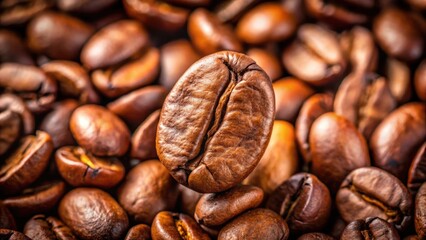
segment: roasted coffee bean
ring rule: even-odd
[[[220,21],[222,22],[226,22],[235,21],[247,10],[258,2],[260,1],[258,0],[247,0],[243,1],[237,0],[231,0],[229,1],[225,1],[219,4],[219,5],[215,11],[215,13]]]
[[[44,183],[35,187],[26,189],[22,191],[20,195],[12,197],[6,198],[3,200],[3,204],[10,209],[14,216],[21,218],[26,218],[35,215],[35,214],[46,213],[54,209],[59,201],[65,193],[65,183],[62,181],[56,181],[58,180]]]
[[[394,225],[398,230],[403,231],[411,221],[412,197],[410,193],[404,185],[395,177],[391,174],[385,171],[375,167],[364,167],[352,171],[345,179],[341,185],[336,197],[336,204],[342,218],[348,223],[360,219],[364,219],[368,217],[379,217]]]
[[[23,134],[30,134],[34,132],[34,118],[32,114],[27,107],[22,99],[15,95],[6,93],[0,95],[0,107],[5,113],[5,119],[8,119],[8,112],[12,112],[11,116],[14,116],[14,121],[20,121],[20,127]],[[15,112],[18,116],[19,120],[15,119]]]
[[[137,129],[133,133],[131,141],[131,147],[130,156],[137,159],[141,160],[156,159],[158,158],[156,150],[156,143],[155,143],[157,128],[159,120],[160,114],[160,110],[157,110],[147,117],[145,121],[141,123]]]
[[[197,203],[194,216],[195,220],[200,224],[210,227],[219,226],[224,224],[238,215],[250,209],[258,207],[262,203],[264,194],[262,189],[253,186],[241,185],[230,189],[224,192],[204,194]]]
[[[80,239],[122,239],[126,233],[129,223],[126,213],[116,201],[107,193],[101,190],[93,188],[76,188],[65,195],[63,199],[61,200],[58,211],[59,215],[62,220],[73,232]]]
[[[401,181],[406,182],[409,167],[411,162],[415,155],[417,150],[426,140],[426,104],[422,103],[408,103],[398,108],[388,115],[378,126],[371,137],[370,146],[374,161],[374,165],[387,171],[398,177]]]
[[[7,152],[11,147],[19,138],[21,135],[21,131],[22,121],[18,113],[14,112],[10,109],[7,108],[0,112],[0,139],[2,140],[0,143],[0,155],[1,155]]]
[[[0,201],[0,229],[7,229],[16,230],[16,223],[14,217],[7,207]]]
[[[74,138],[81,147],[97,156],[122,156],[127,152],[130,141],[130,133],[125,123],[109,110],[97,105],[83,105],[76,109],[71,116],[70,123],[70,129]]]
[[[25,225],[24,230],[24,234],[33,239],[44,240],[77,240],[77,238],[72,232],[72,230],[58,219],[54,217],[47,217],[44,215],[36,215],[29,220]]]
[[[189,67],[201,57],[196,51],[190,42],[181,38],[180,40],[172,41],[162,46],[160,50],[161,51],[160,58],[161,66],[161,70],[159,78],[159,84],[166,88],[169,92],[171,90],[177,81]]]
[[[207,240],[210,238],[190,216],[183,214],[169,212],[163,211],[156,215],[151,228],[152,240],[181,239]]]
[[[415,90],[417,94],[417,95],[422,101],[426,101],[426,60],[423,60],[417,68],[416,73],[415,71],[414,82]]]
[[[415,199],[415,208],[414,219],[416,232],[418,235],[420,240],[426,238],[426,183],[423,183],[419,189]]]
[[[393,226],[393,225],[382,219],[378,217],[371,217],[364,220],[356,220],[349,223],[344,230],[340,239],[343,240],[356,240],[373,239],[382,240],[395,239],[400,239],[397,230]]]
[[[282,76],[283,72],[280,61],[279,60],[274,54],[270,52],[260,48],[252,48],[247,51],[247,55],[250,57],[265,71],[272,81],[276,80]]]
[[[373,32],[379,45],[388,55],[404,61],[414,61],[420,58],[424,52],[424,41],[419,26],[407,12],[396,8],[386,8],[375,18],[373,26]]]
[[[5,91],[14,93],[23,98],[29,110],[36,113],[44,112],[50,109],[56,98],[57,87],[55,82],[38,68],[36,67],[12,63],[6,63],[1,65],[0,66],[0,88],[3,88]]]
[[[223,227],[218,236],[218,240],[235,239],[239,239],[243,238],[248,239],[279,240],[284,240],[288,239],[289,234],[289,230],[287,225],[285,221],[278,215],[274,212],[270,210],[266,209],[259,208],[257,209],[251,210],[239,216]]]
[[[349,31],[343,33],[340,39],[340,43],[345,54],[350,63],[352,68],[352,72],[373,72],[376,70],[378,61],[378,52],[374,40],[372,33],[367,29],[362,27],[356,26]]]
[[[331,112],[333,108],[333,97],[329,94],[316,94],[306,99],[301,108],[295,124],[295,133],[297,144],[305,162],[306,163],[310,164],[312,160],[312,156],[309,141],[310,132],[313,122],[319,117],[323,114],[327,112]]]
[[[294,42],[284,49],[282,56],[283,64],[290,73],[300,79],[312,84],[322,86],[334,82],[339,79],[346,69],[346,61],[342,50],[339,44],[337,37],[334,32],[332,32],[318,25],[306,24],[300,27],[297,34],[297,38]]]
[[[296,120],[298,113],[303,103],[308,97],[314,93],[313,89],[303,82],[297,79],[291,77],[287,77],[276,81],[273,83],[273,87],[275,95],[275,102],[276,112],[275,119],[279,120],[283,120],[293,122]]]
[[[124,7],[128,15],[139,20],[146,25],[151,27],[157,29],[165,31],[176,31],[183,27],[187,20],[189,12],[188,10],[165,3],[167,2],[171,2],[170,0],[166,1],[150,0],[123,0]]]
[[[206,55],[214,53],[218,51],[225,50],[229,50],[238,52],[242,52],[243,49],[239,41],[230,27],[230,26],[222,24],[216,16],[204,9],[196,9],[190,16],[188,22],[188,34],[192,42],[197,49],[202,53]]]
[[[298,168],[298,157],[295,139],[294,127],[290,123],[283,121],[275,120],[270,140],[264,154],[256,167],[243,182],[245,184],[254,185],[260,187],[266,194],[270,194],[273,191],[283,182],[297,172]]]
[[[365,74],[362,72],[354,72],[350,74],[343,80],[338,89],[334,101],[334,111],[339,115],[344,117],[353,123],[364,136],[366,140],[369,140],[374,130],[380,123],[397,105],[396,101],[392,95],[385,79],[375,74]]]
[[[129,230],[124,240],[151,240],[151,229],[148,225],[142,224],[138,224],[129,229]]]
[[[191,216],[194,216],[196,206],[199,200],[203,195],[204,194],[195,191],[180,184],[179,184],[178,188],[180,193],[179,194],[179,195],[177,206],[180,208],[179,211]]]
[[[100,11],[112,5],[118,1],[116,0],[104,0],[100,1],[82,0],[57,0],[57,7],[61,10],[66,12],[81,13],[86,14],[95,13]]]
[[[71,60],[78,59],[81,49],[85,43],[93,33],[93,29],[87,24],[76,18],[67,15],[54,12],[46,12],[38,15],[30,22],[27,29],[28,43],[29,48],[34,52],[39,54],[43,54],[52,59],[60,59]]]
[[[123,178],[125,174],[125,170],[123,165],[119,159],[114,157],[103,157],[103,158],[94,156],[80,147],[65,146],[57,150],[55,154],[55,163],[60,174],[66,182],[75,187],[88,187],[111,188],[117,185]]]
[[[167,97],[162,109],[157,134],[157,152],[162,162],[178,182],[200,192],[220,192],[235,186],[245,178],[255,168],[266,148],[272,131],[274,112],[274,95],[271,82],[265,72],[261,69],[249,58],[242,54],[224,51],[207,56],[194,64],[189,69],[181,78]]]
[[[323,233],[308,233],[300,236],[297,240],[334,240],[334,238],[330,236]]]
[[[270,42],[276,42],[288,39],[290,37],[296,32],[297,23],[293,15],[286,9],[282,7],[280,3],[262,3],[249,11],[239,20],[235,30],[238,37],[243,41],[249,44],[262,44]]]
[[[36,135],[29,135],[23,138],[19,141],[19,145],[4,161],[0,166],[0,193],[3,195],[9,195],[16,194],[35,181],[40,176],[47,166],[51,154],[53,150],[53,144],[50,136],[46,133],[41,131],[37,131]]]
[[[421,184],[426,181],[426,141],[418,150],[416,155],[411,163],[408,173],[407,187],[413,192],[417,191],[418,188],[420,188]]]
[[[152,83],[158,75],[160,64],[160,55],[159,50],[155,48],[151,48],[139,57],[136,58],[132,61],[130,61],[121,66],[112,67],[104,70],[100,69],[97,70],[92,73],[92,79],[93,83],[100,92],[106,96],[111,98],[120,96],[138,88]]]
[[[110,111],[114,113],[126,122],[131,129],[135,129],[152,113],[156,110],[161,108],[166,97],[167,93],[166,89],[160,86],[149,86],[133,91],[119,98],[114,101],[109,103],[107,106]]]
[[[147,47],[149,40],[146,32],[142,25],[135,21],[129,20],[121,20],[106,26],[93,35],[84,46],[81,53],[81,61],[85,67],[91,70],[112,66],[122,62]],[[132,40],[132,44],[126,43],[130,39]]]
[[[330,190],[332,194],[336,193],[340,184],[352,170],[363,167],[370,166],[370,161],[368,149],[365,139],[350,121],[334,113],[329,112],[322,115],[313,122],[309,136],[309,144],[311,149],[312,159],[312,173],[316,175]]]
[[[411,79],[410,69],[408,64],[393,58],[388,58],[386,64],[386,75],[388,79],[388,85],[391,92],[394,97],[398,103],[402,103],[406,102],[410,99],[412,94]]]
[[[172,210],[175,206],[179,192],[178,191],[177,184],[169,174],[166,168],[157,160],[151,160],[140,163],[132,169],[130,170],[122,184],[120,186],[117,193],[117,199],[132,219],[139,223],[151,224],[156,214],[162,211]]]
[[[54,1],[50,0],[5,0],[0,3],[0,10],[1,8],[0,17],[0,25],[6,26],[11,25],[19,25],[24,24],[39,13],[49,8],[54,5]]]
[[[0,63],[7,62],[11,62],[30,65],[34,65],[34,62],[28,50],[21,39],[14,32],[2,29],[0,32],[0,46],[2,46],[0,49]]]
[[[266,206],[279,214],[285,219],[290,229],[291,233],[298,233],[320,231],[327,223],[330,215],[332,202],[329,190],[318,178],[311,174],[305,173],[298,173],[282,183],[271,195]]]
[[[64,61],[59,60],[55,61],[51,61],[43,65],[41,68],[46,74],[57,82],[59,90],[61,96],[70,97],[78,99],[82,103],[98,103],[100,100],[98,94],[94,89],[91,82],[90,78],[86,70],[82,66],[77,63],[69,61]]]
[[[0,239],[9,240],[33,240],[22,233],[13,230],[7,229],[0,229]]]

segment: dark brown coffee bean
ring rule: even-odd
[[[121,156],[126,153],[130,142],[130,133],[125,123],[109,110],[97,105],[84,105],[77,108],[73,113],[70,120],[70,129],[75,139],[80,146],[97,156]]]
[[[77,240],[77,238],[72,232],[72,230],[58,219],[54,217],[47,217],[44,215],[36,215],[29,220],[25,225],[24,230],[24,234],[33,239],[44,240]]]
[[[371,137],[370,146],[374,161],[374,165],[387,171],[398,177],[401,181],[406,182],[409,167],[411,162],[415,155],[418,148],[423,144],[426,139],[426,104],[413,102],[403,105],[395,110],[384,119],[378,126]]]
[[[295,125],[295,132],[297,144],[305,162],[309,164],[312,160],[312,156],[309,141],[310,132],[313,122],[319,117],[323,114],[327,112],[331,112],[333,107],[333,97],[329,94],[315,94],[307,99],[303,104],[299,112]]]
[[[152,0],[143,0],[139,1],[129,0],[123,0],[124,7],[128,15],[139,20],[146,25],[151,27],[157,29],[165,31],[175,31],[181,29],[185,24],[187,20],[189,12],[188,10],[168,4],[164,1]]]
[[[34,65],[34,62],[26,47],[22,41],[14,32],[2,29],[0,32],[0,46],[2,46],[0,49],[0,63],[7,62],[11,62],[30,65]]]
[[[223,50],[229,50],[239,52],[243,51],[241,44],[230,27],[230,26],[222,24],[216,16],[204,9],[196,9],[190,16],[188,20],[188,34],[191,40],[194,45],[199,51],[205,55],[210,54]]]
[[[238,37],[243,41],[249,44],[264,44],[270,42],[276,42],[288,39],[290,37],[296,32],[297,22],[293,15],[286,9],[282,7],[280,3],[263,3],[249,10],[239,21],[235,30]]]
[[[367,239],[388,240],[399,240],[400,238],[397,231],[393,226],[393,225],[382,219],[378,217],[371,217],[364,220],[357,220],[350,222],[342,233],[341,240],[363,240]]]
[[[138,224],[129,229],[129,230],[124,240],[151,240],[151,229],[148,225],[142,224]]]
[[[395,177],[391,174],[378,168],[372,167],[365,167],[354,170],[346,177],[339,190],[336,197],[336,204],[341,216],[347,223],[359,219],[364,219],[368,217],[379,217],[394,225],[399,230],[404,230],[410,222],[412,217],[411,215],[412,203],[411,195],[405,186]]]
[[[45,12],[34,18],[29,24],[27,29],[28,43],[29,48],[34,52],[39,54],[43,54],[52,59],[60,59],[71,60],[78,59],[82,47],[92,34],[93,30],[89,25],[76,18],[67,15],[54,12]]]
[[[386,75],[388,79],[388,85],[391,92],[394,97],[398,103],[404,103],[410,100],[412,93],[410,68],[407,63],[392,58],[388,58],[386,64]]]
[[[114,113],[126,122],[131,129],[135,129],[152,113],[156,110],[161,108],[166,97],[167,93],[166,89],[160,86],[152,86],[152,85],[131,92],[123,96],[108,104],[107,107],[110,111]]]
[[[422,101],[426,101],[426,60],[423,60],[417,68],[416,73],[415,71],[414,82],[415,90],[417,94],[417,95]]]
[[[298,171],[298,155],[296,147],[294,128],[290,123],[283,121],[275,120],[270,140],[264,154],[256,167],[243,182],[245,184],[257,186],[261,188],[267,195],[271,193],[284,181],[286,180]]]
[[[166,99],[161,114],[157,134],[157,152],[162,162],[178,182],[200,192],[220,192],[235,186],[245,178],[255,167],[266,149],[273,126],[274,110],[274,96],[271,82],[265,72],[256,65],[253,60],[242,54],[224,51],[207,56],[194,64],[189,69],[180,79]]]
[[[412,162],[408,172],[408,176],[407,185],[410,190],[414,192],[420,187],[423,182],[426,182],[426,143],[423,143],[423,144],[418,150]]]
[[[180,184],[179,184],[178,188],[180,193],[179,195],[178,202],[177,206],[180,207],[180,212],[182,212],[193,217],[195,212],[196,206],[199,200],[203,195],[204,194],[195,191]]]
[[[64,223],[72,229],[79,239],[92,239],[96,240],[107,239],[121,239],[125,234],[129,225],[127,216],[125,212],[117,202],[107,193],[101,190],[93,188],[76,188],[65,195],[63,199],[61,200],[58,211],[60,217]]]
[[[14,217],[7,207],[0,201],[0,229],[7,229],[16,230],[16,223]]]
[[[402,10],[395,8],[388,8],[384,10],[375,18],[373,26],[373,32],[378,43],[383,50],[389,55],[404,61],[414,61],[422,56],[424,49],[424,41],[419,27],[410,15],[410,14]]]
[[[334,238],[330,236],[323,233],[308,233],[300,236],[297,240],[334,240]]]
[[[325,23],[330,26],[334,28],[340,29],[359,24],[363,24],[367,22],[368,18],[365,14],[356,12],[351,10],[352,9],[337,5],[342,1],[314,0],[306,0],[304,1],[307,13],[315,18],[320,21]],[[360,0],[356,2],[361,2]]]
[[[117,199],[132,219],[139,223],[151,224],[156,214],[162,211],[172,210],[177,202],[178,192],[177,184],[169,174],[166,168],[157,160],[149,160],[141,163],[129,171],[125,179],[119,188],[117,194]]]
[[[352,68],[352,72],[375,72],[377,67],[378,59],[378,52],[374,40],[372,33],[368,29],[358,26],[356,26],[349,31],[343,33],[340,39],[340,43],[345,54],[350,63]]]
[[[203,195],[198,202],[195,211],[194,218],[198,223],[210,227],[219,226],[227,222],[238,215],[250,209],[258,207],[262,203],[264,195],[262,189],[253,186],[241,185],[220,193],[211,193]]]
[[[129,20],[122,20],[106,26],[93,35],[85,45],[82,50],[81,55],[81,61],[84,65],[84,66],[90,70],[107,67],[120,63],[147,47],[148,43],[148,36],[142,25],[135,21]],[[128,39],[132,39],[132,44],[128,44]]]
[[[178,239],[208,240],[210,238],[190,216],[183,214],[162,211],[156,215],[152,225],[151,231],[152,239],[155,240]]]
[[[272,211],[267,209],[258,208],[258,209],[251,210],[241,215],[233,220],[224,227],[219,233],[218,240],[237,239],[252,239],[275,240],[284,240],[288,239],[289,233],[288,227],[286,223],[279,215]]]
[[[90,83],[90,78],[87,72],[83,67],[78,64],[74,62],[57,60],[58,61],[51,61],[43,65],[41,68],[46,74],[57,82],[60,94],[64,97],[72,97],[78,99],[82,103],[98,103],[100,100],[98,94],[94,89],[91,82]]]
[[[159,78],[159,84],[166,88],[169,92],[177,81],[189,67],[201,57],[195,50],[191,43],[184,39],[177,40],[172,41],[162,46],[160,50],[161,52],[161,70]]]
[[[332,194],[336,193],[340,184],[352,170],[362,167],[370,166],[370,161],[368,149],[365,139],[350,121],[334,113],[329,112],[322,115],[313,122],[309,137],[309,143],[311,148],[312,160],[312,173],[316,175],[330,190]]]
[[[100,11],[112,5],[118,1],[116,0],[104,0],[100,1],[82,0],[57,0],[57,7],[61,10],[66,12],[81,13],[86,14],[95,13]]]
[[[314,90],[310,86],[299,80],[295,78],[291,77],[287,77],[276,81],[272,84],[274,89],[275,97],[275,102],[276,112],[275,119],[279,120],[283,120],[293,122],[296,120],[298,113],[303,103],[308,97],[314,93]]]
[[[137,159],[141,160],[156,159],[158,158],[156,150],[156,142],[155,144],[157,128],[159,120],[160,114],[160,110],[157,110],[147,117],[145,121],[141,123],[137,129],[133,133],[131,141],[131,149],[130,156]]]
[[[114,157],[104,158],[94,156],[80,147],[65,146],[57,150],[55,154],[55,163],[60,174],[66,182],[75,187],[81,187],[85,186],[88,187],[111,188],[117,185],[123,178],[125,174],[125,170],[123,165],[119,159]]]
[[[6,108],[0,112],[0,140],[1,138],[0,147],[0,155],[2,155],[8,151],[14,143],[18,140],[21,135],[22,129],[21,130],[22,122],[22,121],[18,113],[14,112],[10,109]]]
[[[3,204],[10,209],[14,216],[21,218],[26,218],[36,214],[46,213],[54,209],[59,201],[65,193],[65,183],[61,181],[52,181],[41,184],[35,187],[26,189],[22,191],[20,195],[13,197],[6,198],[3,200]]]
[[[7,229],[0,229],[0,239],[9,240],[33,240],[22,233],[13,230]]]
[[[418,235],[419,239],[423,239],[426,238],[426,183],[423,183],[419,189],[415,199],[415,208],[414,219],[416,232]]]
[[[50,109],[56,98],[57,87],[55,82],[38,68],[32,66],[10,63],[0,65],[0,88],[4,89],[8,92],[12,92],[23,98],[27,106],[30,111],[38,113],[46,111]]]
[[[237,0],[231,0],[229,1],[225,1],[219,4],[215,12],[218,18],[221,22],[226,22],[235,21],[246,11],[251,7],[256,4],[260,0],[247,0],[243,1]]]
[[[334,111],[339,115],[343,116],[354,124],[367,140],[369,140],[374,130],[387,115],[396,108],[397,103],[392,95],[385,79],[375,74],[359,72],[354,72],[350,74],[343,80],[338,89],[334,101]]]
[[[334,32],[332,32],[318,25],[306,24],[300,27],[297,34],[297,40],[284,49],[282,57],[283,64],[290,73],[298,78],[311,84],[320,86],[334,82],[339,79],[346,69],[346,61],[342,50],[339,44],[337,37]]]
[[[0,7],[2,10],[0,13],[0,25],[6,26],[11,25],[17,25],[24,24],[36,15],[41,12],[53,6],[55,1],[49,0],[5,0],[0,3]]]
[[[159,50],[155,48],[151,48],[146,52],[132,61],[128,62],[121,66],[117,66],[105,69],[105,70],[100,69],[93,72],[92,75],[92,79],[93,83],[99,91],[106,96],[111,98],[113,97],[117,97],[143,86],[150,84],[154,81],[158,74],[160,65],[160,55]]]
[[[283,75],[283,71],[279,59],[272,53],[260,48],[252,48],[247,51],[247,55],[250,57],[265,71],[272,81],[276,80],[282,76]]]
[[[279,214],[286,220],[291,232],[298,233],[320,231],[327,223],[330,215],[332,202],[329,190],[318,178],[311,174],[305,173],[298,173],[282,183],[271,195],[266,206]]]
[[[46,133],[38,130],[35,136],[31,135],[25,137],[20,140],[19,145],[4,161],[0,167],[0,193],[7,195],[11,195],[19,192],[32,183],[40,176],[47,166],[51,154],[53,150],[53,144],[50,136]]]

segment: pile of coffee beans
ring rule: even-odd
[[[0,240],[75,240],[214,239],[281,240],[384,239],[425,240],[426,234],[426,0],[36,0],[1,0],[0,6]]]

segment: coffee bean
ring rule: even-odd
[[[392,94],[399,104],[404,103],[410,100],[412,93],[412,88],[410,68],[408,64],[404,62],[389,57],[386,63],[388,83],[389,88]]]
[[[124,240],[150,240],[151,238],[151,229],[148,225],[142,224],[138,224],[129,229],[129,230]]]
[[[371,217],[364,220],[357,220],[350,222],[342,233],[341,240],[357,240],[372,239],[370,238],[377,239],[400,239],[397,230],[393,226],[393,225],[382,219],[378,217]]]
[[[225,1],[220,4],[215,11],[215,13],[220,21],[223,22],[229,22],[238,20],[241,15],[251,7],[255,5],[255,4],[259,2],[259,0],[247,0],[243,1],[235,0],[231,0],[229,1]]]
[[[13,94],[6,93],[0,95],[0,108],[4,110],[2,111],[7,113],[5,115],[5,120],[9,118],[7,112],[12,112],[11,115],[15,117],[15,112],[20,120],[15,119],[15,121],[19,121],[22,123],[20,123],[22,130],[23,134],[32,134],[34,131],[35,125],[34,121],[34,117],[25,104],[25,102],[19,97]]]
[[[426,101],[426,60],[423,60],[417,68],[414,79],[414,84],[417,95],[421,100]]]
[[[424,239],[426,236],[426,183],[423,183],[419,189],[415,199],[415,211],[414,216],[415,228],[418,235],[420,239]]]
[[[274,107],[274,98],[271,83],[267,75],[249,58],[242,54],[230,52],[220,52],[206,57],[195,63],[180,79],[166,99],[161,114],[157,134],[157,152],[161,161],[178,182],[200,192],[219,192],[228,189],[242,181],[256,166],[267,146],[273,125]],[[241,119],[241,112],[248,114]],[[187,129],[188,124],[193,127]]]
[[[247,55],[250,57],[265,71],[272,81],[274,81],[281,77],[283,75],[283,71],[279,59],[272,53],[263,49],[259,48],[252,48],[247,51]]]
[[[25,225],[24,230],[24,234],[33,239],[46,240],[77,240],[77,239],[72,232],[70,228],[63,223],[58,219],[54,217],[47,217],[44,215],[36,215],[29,220]]]
[[[131,149],[130,156],[137,159],[141,160],[156,159],[158,158],[156,150],[156,143],[155,143],[157,128],[159,120],[160,114],[160,110],[157,110],[147,117],[144,122],[142,122],[139,126],[134,132],[131,141]]]
[[[2,9],[0,16],[0,25],[2,26],[17,25],[21,25],[26,23],[32,18],[41,12],[53,6],[55,1],[47,0],[35,0],[27,1],[29,0],[19,1],[12,0],[5,2],[1,5]]]
[[[30,240],[32,239],[28,237],[22,233],[13,230],[7,229],[0,229],[0,239],[9,240]]]
[[[18,35],[11,31],[1,29],[0,32],[0,44],[2,47],[0,50],[0,63],[7,62],[11,62],[29,65],[34,65],[34,62],[31,56],[23,42]]]
[[[106,0],[100,1],[80,0],[57,0],[57,7],[61,10],[67,12],[78,13],[89,14],[98,12],[112,5],[118,1],[116,0]]]
[[[408,172],[408,176],[407,185],[409,189],[413,192],[417,191],[420,187],[422,183],[426,181],[426,143],[423,143],[423,144],[418,150],[412,162]]]
[[[0,229],[7,229],[16,230],[16,223],[14,217],[7,207],[0,201]]]
[[[328,235],[321,233],[306,233],[308,234],[304,234],[297,239],[298,240],[333,240],[334,238]]]
[[[180,208],[180,212],[182,212],[193,217],[195,212],[196,206],[199,200],[203,195],[204,194],[195,191],[180,184],[179,184],[178,188],[180,193],[179,195],[177,207],[178,205]]]

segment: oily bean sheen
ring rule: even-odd
[[[420,239],[425,239],[426,237],[426,183],[423,183],[418,192],[416,196],[415,203],[415,214],[414,218],[415,222],[415,228],[418,235]]]
[[[346,177],[339,190],[336,196],[336,204],[341,216],[347,223],[359,219],[363,219],[369,217],[379,217],[393,224],[399,230],[403,230],[407,227],[411,220],[412,196],[405,186],[393,175],[385,171],[375,167],[365,167],[354,170]]]
[[[270,80],[266,73],[247,56],[235,52],[223,51],[208,56],[200,60],[190,67],[180,79],[167,97],[163,106],[158,127],[156,144],[159,157],[161,161],[178,182],[200,192],[219,192],[228,189],[242,181],[255,168],[266,148],[272,131],[274,114],[274,94]]]
[[[364,220],[356,220],[348,224],[342,234],[340,240],[363,240],[367,239],[386,240],[393,240],[400,239],[397,230],[393,226],[393,225],[382,219],[378,217],[371,217]]]
[[[125,154],[129,146],[130,140],[130,133],[125,123],[109,110],[103,107],[96,105],[84,105],[77,108],[73,113],[70,120],[70,129],[77,143],[86,150],[98,156],[121,156]]]
[[[275,240],[284,240],[288,239],[289,233],[288,227],[286,223],[279,215],[272,211],[267,209],[257,208],[258,209],[251,210],[241,215],[233,220],[224,227],[223,227],[218,236],[218,240],[245,239],[252,239]]]
[[[388,84],[390,91],[398,103],[402,104],[410,100],[412,96],[412,82],[411,77],[412,79],[410,68],[410,64],[404,62],[397,59],[388,57],[386,64],[386,75],[388,80]]]
[[[72,232],[72,230],[58,219],[54,217],[47,217],[43,215],[36,215],[30,219],[26,224],[24,228],[24,234],[33,239],[42,240],[77,240],[77,238]]]
[[[72,229],[79,239],[85,239],[102,240],[109,239],[113,240],[122,238],[125,234],[129,224],[127,216],[125,212],[117,202],[107,193],[101,190],[93,188],[76,188],[65,195],[59,205],[58,213],[63,222]]]
[[[370,166],[370,161],[367,144],[364,138],[351,122],[344,118],[334,113],[330,112],[322,115],[312,125],[309,137],[309,143],[311,148],[312,160],[312,173],[316,175],[319,179],[327,185],[333,194],[338,190],[340,184],[349,173],[353,170],[361,167]]]
[[[237,186],[224,192],[204,194],[197,203],[194,216],[197,222],[203,225],[210,226],[218,226],[223,224],[238,215],[250,209],[255,208],[261,204],[263,199],[263,192],[260,188],[246,185]]]

